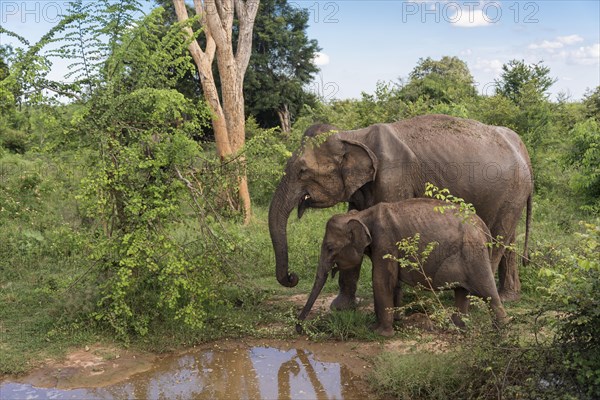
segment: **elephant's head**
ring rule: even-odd
[[[343,270],[348,268],[352,268],[361,262],[366,248],[370,245],[372,238],[368,227],[353,213],[346,215],[337,215],[333,217],[328,221],[325,235],[322,245],[318,268],[313,287],[305,306],[297,318],[300,320],[304,320],[310,311],[316,299],[320,293],[325,283],[329,273],[334,268]]]
[[[297,275],[288,271],[287,220],[293,209],[298,206],[298,218],[302,216],[308,207],[325,208],[347,200],[360,188],[367,183],[374,180],[377,172],[377,157],[366,145],[349,137],[347,133],[335,133],[321,134],[310,140],[306,140],[302,147],[289,159],[283,176],[273,196],[269,211],[269,228],[276,259],[276,276],[280,284],[290,287],[296,286],[298,279]]]

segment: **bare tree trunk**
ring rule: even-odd
[[[213,114],[212,124],[214,129],[218,155],[223,159],[236,156],[245,144],[245,122],[243,88],[243,80],[250,57],[254,21],[258,8],[259,0],[194,0],[196,14],[200,16],[200,20],[207,43],[204,52],[195,39],[190,42],[189,49],[199,72],[204,96]],[[249,222],[251,215],[251,203],[245,166],[245,158],[239,156],[240,171],[237,181],[239,199],[243,206],[245,223]],[[178,20],[185,21],[189,18],[184,0],[173,0]],[[215,55],[221,81],[221,103],[212,72],[212,65]],[[232,35],[234,13],[237,17],[239,34],[235,54],[233,50]],[[186,30],[191,38],[194,32],[187,26]]]
[[[289,110],[287,104],[284,104],[281,108],[277,110],[277,113],[280,121],[280,125],[282,129],[282,133],[283,132],[287,134],[291,131],[291,119]]]

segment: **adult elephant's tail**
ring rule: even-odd
[[[524,266],[528,265],[529,262],[528,245],[530,229],[532,214],[532,198],[533,194],[531,193],[528,198],[527,202],[526,211],[526,225],[525,230],[524,249],[522,259],[522,265]]]

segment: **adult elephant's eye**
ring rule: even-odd
[[[299,172],[299,176],[300,178],[307,177],[308,173],[308,168],[305,166],[304,166],[300,168]]]

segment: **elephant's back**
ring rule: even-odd
[[[435,199],[427,198],[413,198],[393,203],[380,203],[372,208],[379,221],[397,221],[398,229],[395,236],[408,237],[420,233],[422,240],[460,242],[466,237],[475,238],[483,243],[490,235],[488,227],[482,219],[476,214],[468,215],[462,214],[450,203]]]
[[[481,143],[489,143],[495,145],[505,146],[505,139],[502,135],[498,135],[496,127],[491,125],[487,125],[475,120],[455,117],[447,115],[435,114],[430,114],[399,121],[391,124],[395,132],[407,143],[424,143],[434,141],[441,144],[462,143],[471,141]]]
[[[424,188],[425,182],[430,182],[441,188],[448,188],[453,195],[463,198],[474,205],[478,213],[490,227],[496,222],[500,208],[523,207],[532,188],[532,177],[530,161],[524,145],[516,133],[507,128],[488,125],[472,120],[442,115],[427,115],[393,123],[392,127],[395,133],[413,152],[416,160],[415,167],[422,176],[422,181],[417,185]]]

